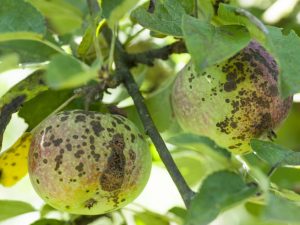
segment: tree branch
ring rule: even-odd
[[[134,79],[129,69],[129,68],[133,66],[130,57],[130,55],[126,53],[121,43],[117,40],[116,42],[115,53],[114,57],[116,66],[116,75],[121,77],[126,88],[133,100],[147,135],[150,137],[156,148],[159,154],[161,159],[166,167],[170,175],[178,189],[185,204],[187,208],[188,207],[193,196],[194,192],[190,189],[182,175],[176,165],[165,143],[159,133],[154,123],[144,102],[144,100]],[[104,27],[102,32],[109,45],[112,39],[112,32],[108,27]]]
[[[183,53],[187,52],[186,46],[185,46],[184,42],[180,41],[178,41],[163,47],[162,48],[154,49],[147,51],[139,53],[132,54],[128,54],[128,56],[126,60],[128,65],[132,67],[136,66],[137,63],[145,64],[149,66],[153,66],[154,64],[154,60],[156,59],[160,59],[167,60],[171,54],[176,53]]]

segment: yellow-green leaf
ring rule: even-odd
[[[26,132],[18,139],[16,143],[7,150],[0,155],[0,182],[2,185],[7,187],[12,186],[15,184],[20,180],[27,174],[28,170],[27,162],[28,152],[30,148],[31,139],[32,137],[30,133]]]

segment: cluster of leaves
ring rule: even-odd
[[[2,143],[3,135],[13,113],[17,112],[28,124],[27,132],[10,148],[0,155],[0,183],[5,186],[11,186],[27,174],[26,161],[31,131],[44,119],[61,105],[70,99],[75,99],[64,108],[84,108],[88,105],[90,109],[103,112],[109,111],[110,105],[123,105],[124,112],[142,131],[142,125],[135,106],[127,102],[129,96],[123,86],[110,90],[111,94],[103,94],[103,90],[93,89],[106,82],[114,72],[113,57],[118,37],[122,37],[122,43],[126,51],[133,54],[142,53],[138,56],[150,57],[150,49],[162,47],[156,43],[159,37],[163,44],[168,44],[176,39],[185,43],[187,50],[199,71],[233,56],[253,39],[259,41],[276,59],[280,68],[280,89],[283,96],[291,95],[300,90],[300,80],[296,73],[300,70],[299,56],[300,52],[300,40],[294,31],[283,32],[280,28],[263,25],[255,16],[233,4],[224,4],[217,0],[208,1],[204,0],[156,0],[137,6],[139,0],[104,0],[100,1],[68,0],[1,0],[0,9],[0,72],[22,67],[30,67],[33,72],[8,91],[0,100],[0,144]],[[183,59],[175,56],[167,61],[149,59],[152,66],[139,64],[131,70],[145,97],[145,102],[159,131],[164,134],[166,141],[176,147],[172,154],[177,165],[190,185],[196,188],[201,185],[188,209],[174,207],[164,216],[148,210],[134,214],[134,218],[137,224],[170,224],[205,225],[211,222],[222,212],[237,205],[244,208],[249,215],[243,224],[299,224],[300,199],[296,187],[298,180],[293,177],[300,163],[300,156],[298,152],[273,143],[255,140],[251,143],[254,153],[241,157],[236,157],[207,138],[190,134],[174,135],[181,130],[174,120],[169,100],[176,64]],[[0,221],[37,210],[27,203],[14,201],[2,200],[0,204]],[[33,224],[86,224],[96,219],[113,221],[114,216],[110,214],[96,217],[72,217],[67,221],[47,219],[47,213],[53,209],[47,205],[41,210],[41,219]],[[112,28],[114,35],[110,46],[102,35],[102,30],[108,27]],[[97,90],[96,94],[85,90]],[[154,159],[159,164],[159,159],[154,155]],[[156,56],[165,59],[169,57]],[[150,36],[146,34],[150,29]],[[124,218],[121,223],[126,224]]]

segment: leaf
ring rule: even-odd
[[[155,6],[155,10],[153,13],[149,13],[145,5],[141,6],[134,10],[131,14],[132,19],[136,20],[140,25],[153,31],[159,32],[167,35],[178,36],[182,36],[181,23],[181,19],[185,12],[185,11],[179,0],[166,0],[164,1],[157,1]]]
[[[0,54],[16,54],[19,56],[21,64],[22,63],[34,63],[43,62],[49,60],[52,55],[57,53],[57,51],[41,42],[29,40],[12,40],[10,41],[0,42]]]
[[[270,195],[265,210],[263,213],[263,219],[275,222],[282,222],[285,224],[299,224],[300,218],[300,213],[299,215],[300,207],[300,206],[294,202],[290,201],[278,196],[271,194]]]
[[[174,207],[170,209],[167,211],[183,219],[185,218],[187,214],[187,210],[183,208],[179,207]]]
[[[12,54],[8,54],[1,57],[0,58],[0,73],[1,73],[8,70],[15,68],[17,68],[18,67],[19,59],[18,55],[13,53]]]
[[[43,82],[42,78],[44,71],[38,70],[17,84],[8,91],[5,95],[1,97],[0,102],[0,149],[2,145],[3,134],[7,125],[9,122],[13,113],[17,112],[21,107],[23,103],[31,99],[40,93],[48,89]]]
[[[27,161],[28,153],[30,148],[31,140],[32,137],[30,133],[24,133],[17,141],[16,143],[7,150],[0,155],[0,184],[7,187],[12,186],[14,185],[26,175],[28,170]]]
[[[81,27],[83,20],[82,18],[83,16],[81,12],[78,8],[67,2],[63,0],[53,0],[49,1],[45,0],[28,0],[31,4],[37,8],[47,19],[47,25],[55,32],[60,35],[67,34],[65,33],[70,33]]]
[[[279,65],[280,76],[279,77],[281,92],[284,98],[285,97],[289,96],[300,91],[300,79],[298,73],[300,70],[300,57],[299,59],[300,51],[300,39],[294,31],[290,31],[287,35],[282,33],[282,29],[275,27],[267,26],[270,32],[270,36],[271,42],[267,48],[275,57],[276,61]]]
[[[79,45],[77,49],[77,53],[79,57],[85,59],[89,51],[93,45],[93,31],[90,25],[86,30],[83,36],[82,40]]]
[[[189,186],[193,186],[198,185],[200,181],[207,173],[205,162],[203,158],[197,153],[193,152],[177,152],[172,154],[172,155],[177,166],[180,171],[184,177]],[[194,172],[197,171],[197,173]]]
[[[137,225],[169,225],[170,223],[168,219],[167,221],[167,218],[155,213],[146,211],[144,212],[138,213],[134,215],[134,219]]]
[[[14,33],[22,32],[27,33],[35,33],[42,36],[44,35],[46,31],[45,22],[44,18],[39,11],[30,4],[22,0],[1,0],[0,9],[0,40],[2,35],[9,34],[14,35]]]
[[[35,221],[36,222],[29,224],[32,225],[66,225],[70,224],[64,221],[53,219],[42,219]]]
[[[45,217],[48,213],[55,211],[59,211],[58,210],[47,204],[45,204],[40,211],[40,213],[41,217]]]
[[[234,24],[241,25],[245,26],[248,30],[253,38],[262,43],[266,43],[267,41],[267,36],[268,30],[263,23],[249,12],[233,6],[232,5],[224,4],[223,3],[219,5],[218,13],[218,17],[222,20],[222,24],[230,25]],[[243,14],[239,11],[246,12]]]
[[[56,109],[63,103],[73,95],[73,91],[71,90],[65,90],[57,91],[49,90],[42,93],[29,101],[25,103],[19,112],[19,116],[25,119],[25,121],[28,125],[28,129],[29,131],[33,129],[35,127],[45,118]]]
[[[97,77],[98,73],[97,72],[97,68],[90,68],[86,65],[71,56],[65,55],[55,55],[52,59],[48,66],[45,78],[48,85],[54,89],[61,89],[72,88],[80,86],[85,84],[92,79]]]
[[[140,0],[102,0],[102,4],[101,4],[103,11],[103,13],[104,17],[108,19],[108,23],[110,27],[113,27],[116,22],[117,22],[136,5],[139,1]]]
[[[291,150],[274,143],[265,141],[257,140],[253,139],[255,140],[251,140],[250,144],[251,146],[258,156],[260,158],[265,161],[270,165],[273,167],[288,166],[295,166],[300,165],[300,152],[295,152]]]
[[[24,202],[19,201],[1,200],[0,201],[0,221],[1,221],[17,216],[22,214],[32,212],[36,210],[29,204]]]
[[[183,35],[187,46],[188,52],[191,54],[192,60],[195,64],[198,71],[200,71],[208,67],[225,60],[232,56],[245,47],[246,47],[250,40],[250,36],[247,30],[242,26],[235,25],[231,25],[216,27],[207,22],[199,20],[193,17],[186,15],[183,16],[182,25]]]
[[[185,225],[204,225],[208,224],[215,219],[220,212],[225,209],[231,207],[239,202],[243,201],[255,194],[257,188],[253,185],[249,186],[244,182],[240,176],[232,172],[228,171],[220,171],[210,175],[204,180],[202,185],[199,191],[193,199],[187,214]]]
[[[201,149],[205,149],[203,147],[203,145],[209,147],[210,151],[209,152],[205,151],[204,153],[209,154],[218,155],[229,159],[231,157],[231,153],[229,152],[225,149],[217,145],[214,141],[207,137],[189,133],[183,133],[172,137],[167,140],[167,142],[176,146],[185,148],[190,149],[201,152]]]

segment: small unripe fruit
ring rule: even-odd
[[[125,118],[118,115],[102,114],[95,112],[90,112],[79,110],[72,110],[59,113],[51,116],[41,123],[34,133],[29,154],[29,173],[32,184],[37,193],[50,205],[60,210],[75,214],[83,214],[90,215],[107,213],[122,207],[134,200],[141,192],[144,188],[149,178],[151,167],[151,157],[148,144],[132,122]]]
[[[251,138],[258,138],[271,131],[286,117],[292,102],[292,97],[282,99],[279,93],[278,86],[278,68],[276,63],[270,54],[261,46],[256,42],[251,42],[248,46],[234,56],[223,62],[208,68],[200,74],[195,73],[193,64],[189,63],[179,74],[175,81],[172,93],[172,104],[175,115],[184,130],[197,134],[207,136],[214,140],[221,146],[226,148],[235,153],[246,153],[251,151],[249,143]]]

